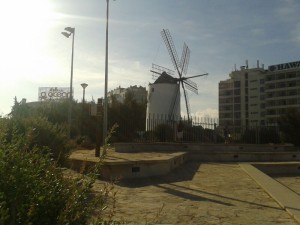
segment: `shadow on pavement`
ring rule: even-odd
[[[141,187],[145,186],[162,184],[169,183],[184,181],[188,181],[192,180],[196,172],[199,170],[201,163],[197,162],[189,162],[191,163],[186,163],[173,170],[173,171],[166,175],[157,177],[152,177],[140,178],[121,180],[117,183],[117,185],[127,187]]]

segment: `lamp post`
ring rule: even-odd
[[[86,113],[85,115],[85,109],[84,111],[85,107],[85,88],[89,85],[85,83],[82,83],[81,85],[83,89],[83,93],[82,108],[82,117],[81,122],[82,120],[81,125],[81,135],[84,135],[85,125],[84,127],[84,123],[86,116],[85,118]]]
[[[62,32],[63,35],[68,38],[73,34],[72,43],[72,48],[71,65],[71,70],[70,87],[69,103],[68,112],[68,134],[70,139],[71,137],[71,118],[73,94],[73,67],[74,49],[74,44],[75,28],[67,27],[64,29],[69,32]]]
[[[108,75],[108,30],[109,12],[109,0],[106,0],[107,2],[106,20],[106,47],[105,64],[105,83],[104,100],[104,107],[103,124],[103,145],[105,145],[105,141],[107,134],[107,114],[108,102],[107,97]]]
[[[83,89],[83,105],[85,101],[85,89],[88,85],[89,84],[83,83],[81,85]]]

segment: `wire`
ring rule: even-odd
[[[153,60],[152,61],[152,62],[156,62],[157,57],[162,43],[162,41],[160,41],[160,43],[157,49],[156,54]]]

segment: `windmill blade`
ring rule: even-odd
[[[173,76],[174,76],[175,71],[174,73],[174,71],[164,67],[160,66],[156,64],[152,64],[152,70],[149,70],[152,72],[158,74],[163,74],[161,73],[165,72],[170,75]]]
[[[197,75],[187,77],[183,77],[182,80],[186,80],[186,79],[198,77],[203,76],[205,76],[209,74],[207,73],[203,74]]]
[[[185,88],[185,84],[184,86],[183,82],[180,82],[182,86],[182,88],[184,91],[185,102],[186,106],[188,121],[190,121],[190,108],[188,94]]]
[[[183,81],[184,83],[185,88],[191,91],[196,94],[198,94],[198,88],[196,83],[188,79]]]
[[[190,54],[190,50],[186,44],[187,43],[184,43],[183,50],[180,63],[181,73],[183,75],[185,75],[187,72],[189,62]]]
[[[179,68],[179,59],[173,42],[172,38],[168,29],[163,29],[161,32],[162,37],[168,50],[170,56],[174,67],[175,69],[178,73],[180,78],[181,78],[181,74]]]

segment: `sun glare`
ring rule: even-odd
[[[0,68],[1,73],[6,75],[4,78],[2,75],[1,79],[7,79],[7,81],[14,81],[20,76],[22,76],[25,71],[34,67],[35,71],[40,69],[38,67],[42,65],[38,63],[44,54],[46,55],[47,41],[47,35],[49,30],[53,24],[55,17],[53,6],[50,0],[5,0],[1,2],[0,15],[0,25],[2,32],[0,40],[0,59],[5,63],[1,63]],[[9,74],[13,74],[10,76],[6,76]],[[44,71],[47,68],[43,68]]]

